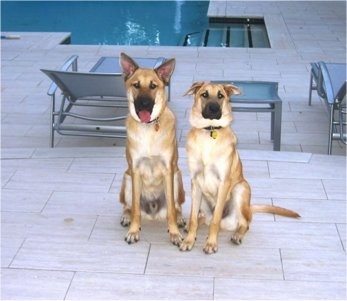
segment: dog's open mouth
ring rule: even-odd
[[[136,98],[134,103],[136,112],[139,118],[142,123],[149,123],[151,120],[151,116],[154,104],[154,101],[149,97],[145,96],[141,96]]]
[[[137,112],[137,114],[141,122],[145,123],[149,123],[151,120],[151,113],[149,111],[145,110],[140,110],[142,111]]]

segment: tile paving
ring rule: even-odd
[[[345,253],[346,239],[345,158],[341,156],[324,156],[315,154],[282,152],[276,155],[271,151],[239,150],[245,166],[245,174],[252,187],[254,203],[272,203],[299,211],[303,218],[295,220],[264,214],[257,214],[242,245],[236,247],[230,243],[229,232],[221,231],[219,242],[219,253],[207,257],[202,250],[208,227],[202,226],[199,230],[196,246],[191,252],[183,253],[170,243],[164,222],[143,221],[140,242],[135,245],[127,245],[123,239],[126,230],[119,224],[121,208],[117,203],[120,180],[124,167],[124,147],[100,147],[96,148],[70,148],[40,149],[28,150],[15,158],[11,158],[9,150],[4,149],[2,193],[2,299],[219,299],[257,299],[261,296],[271,299],[343,299],[345,295],[346,260]],[[183,170],[187,198],[183,211],[188,215],[190,204],[189,189],[184,152],[181,148],[180,164]],[[336,167],[336,174],[329,173],[330,166]],[[245,281],[249,286],[249,291],[245,294]],[[318,164],[324,157],[324,164]],[[285,168],[289,173],[281,172]],[[297,170],[302,170],[298,177]]]
[[[193,299],[197,300],[228,299],[327,299],[346,300],[346,149],[334,141],[333,156],[327,156],[327,111],[316,95],[312,107],[308,107],[309,62],[318,60],[346,62],[346,2],[280,1],[276,2],[258,1],[210,1],[209,15],[251,15],[264,16],[272,45],[272,49],[149,47],[58,45],[68,33],[20,33],[21,40],[2,40],[1,47],[1,255],[1,298],[14,300],[149,299]],[[178,60],[172,83],[173,99],[170,105],[177,116],[180,162],[187,196],[183,214],[188,218],[190,206],[190,188],[184,145],[191,99],[181,96],[193,81],[209,79],[246,79],[279,81],[283,101],[282,152],[273,152],[269,134],[269,118],[263,114],[234,113],[233,127],[239,139],[239,148],[246,176],[252,187],[253,203],[271,203],[297,210],[303,216],[296,220],[265,214],[256,214],[242,246],[231,245],[229,232],[221,231],[219,242],[219,253],[208,256],[201,251],[208,229],[204,225],[199,230],[196,246],[191,252],[183,253],[170,243],[164,222],[143,221],[140,242],[128,246],[123,239],[126,230],[119,224],[121,206],[117,203],[120,183],[125,164],[123,140],[57,136],[57,148],[49,149],[49,100],[46,93],[49,82],[37,69],[42,68],[57,68],[70,55],[79,54],[80,70],[89,70],[100,56],[116,56],[121,50],[135,56],[173,56]]]

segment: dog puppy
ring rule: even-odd
[[[232,113],[229,99],[231,95],[241,93],[237,86],[226,84],[215,84],[203,82],[197,82],[187,91],[186,95],[194,95],[194,102],[190,115],[191,130],[188,134],[186,145],[191,181],[191,195],[192,203],[187,237],[183,241],[180,246],[180,250],[184,251],[191,250],[195,242],[199,219],[209,225],[209,231],[207,241],[203,251],[208,254],[218,252],[218,235],[220,228],[232,231],[231,241],[239,245],[249,228],[253,212],[267,212],[292,217],[300,217],[297,213],[283,208],[266,205],[250,205],[251,189],[243,174],[242,163],[236,148],[237,139],[230,126],[232,119]]]
[[[121,218],[121,225],[130,226],[124,240],[130,244],[138,241],[141,222],[141,216],[154,220],[167,219],[171,242],[176,245],[181,244],[182,237],[177,226],[185,226],[181,211],[181,205],[185,199],[185,193],[183,187],[182,176],[177,164],[178,158],[178,153],[176,137],[175,116],[167,106],[167,96],[165,87],[169,82],[175,66],[175,59],[169,59],[154,70],[150,69],[140,68],[132,58],[121,52],[120,62],[123,72],[128,101],[129,113],[126,122],[127,133],[126,146],[126,156],[128,167],[124,174],[120,194],[120,201],[123,205],[123,214]]]

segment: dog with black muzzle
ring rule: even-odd
[[[121,52],[120,62],[123,72],[128,101],[129,112],[126,122],[127,133],[126,146],[126,156],[128,167],[124,174],[120,194],[120,201],[123,205],[123,212],[120,223],[124,226],[130,226],[125,238],[125,242],[132,243],[138,242],[141,223],[141,216],[153,220],[162,220],[167,218],[170,239],[173,244],[179,245],[183,239],[177,227],[186,225],[181,211],[181,205],[185,199],[185,193],[183,187],[182,176],[177,164],[178,160],[178,153],[176,137],[175,116],[167,105],[167,96],[165,87],[169,82],[175,66],[175,59],[169,59],[155,69],[140,68],[132,58]]]
[[[186,145],[191,181],[191,208],[188,234],[180,246],[180,250],[185,251],[191,250],[195,242],[198,225],[204,222],[209,225],[209,231],[207,241],[203,250],[207,254],[215,253],[218,249],[217,239],[220,228],[226,229],[232,232],[231,240],[236,244],[240,244],[249,227],[254,212],[263,212],[277,214],[289,217],[300,217],[296,212],[284,208],[268,205],[251,205],[251,189],[243,174],[242,163],[236,148],[237,139],[230,126],[232,119],[230,100],[230,95],[242,93],[237,86],[226,84],[215,84],[204,82],[198,82],[193,84],[186,94],[194,96],[194,102],[190,115],[190,122],[192,127],[188,134]]]

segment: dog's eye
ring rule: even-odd
[[[218,92],[218,96],[217,94],[218,99],[220,99],[224,98],[224,96],[219,90]]]
[[[149,87],[151,88],[149,89],[153,89],[152,90],[156,88],[157,86],[155,83],[151,82]]]
[[[208,95],[208,91],[206,91],[200,95],[202,95],[202,97],[207,98],[208,98],[209,94]]]
[[[135,82],[134,84],[133,82],[133,87],[137,89],[141,88],[140,87],[140,83],[139,82]]]

